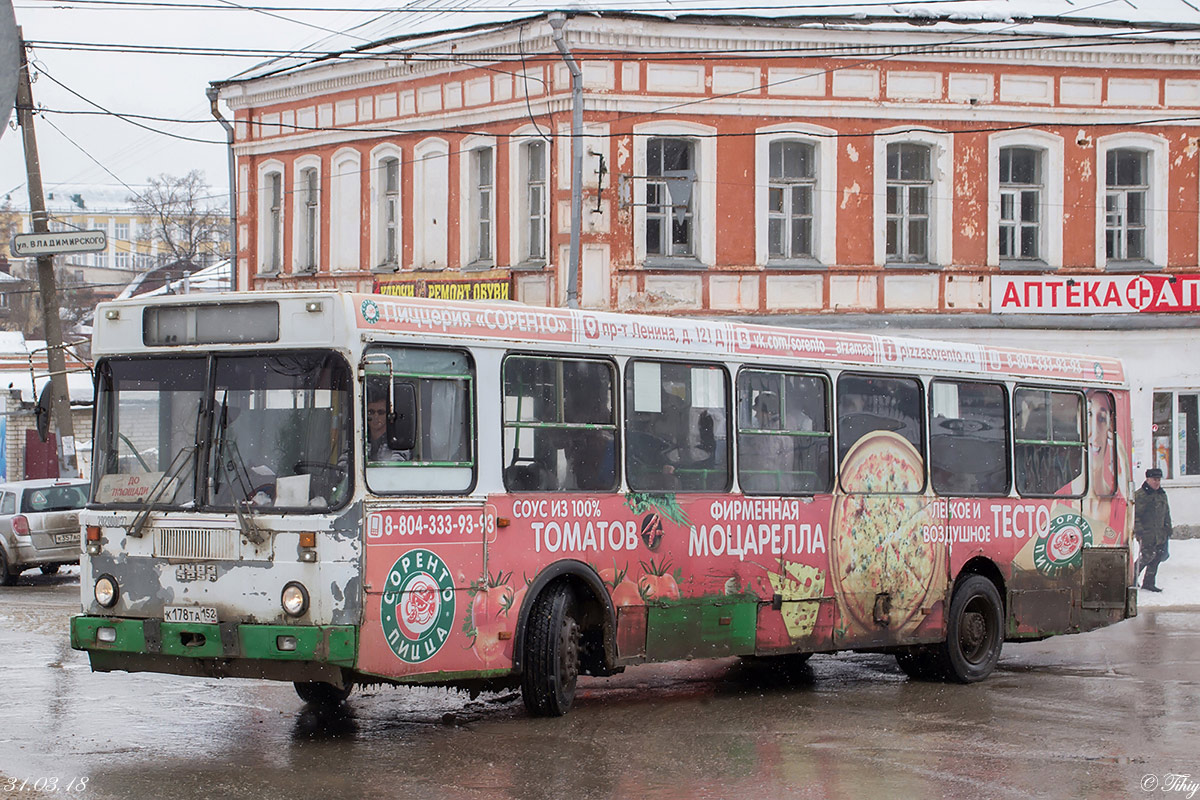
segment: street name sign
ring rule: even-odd
[[[91,252],[101,251],[107,249],[107,238],[105,230],[79,231],[17,234],[12,238],[11,250],[13,257],[27,257],[68,253]]]

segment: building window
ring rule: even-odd
[[[1200,392],[1192,391],[1157,391],[1153,393],[1152,442],[1152,465],[1163,470],[1164,477],[1171,478],[1200,475]]]
[[[647,143],[646,196],[646,253],[650,256],[681,257],[695,256],[695,206],[694,191],[697,178],[695,166],[696,158],[694,140],[682,138],[651,138]]]
[[[361,224],[360,155],[357,151],[347,149],[336,153],[331,164],[330,182],[331,186],[330,266],[335,269],[360,269]]]
[[[1150,188],[1147,152],[1130,148],[1114,148],[1106,152],[1106,258],[1111,261],[1140,261],[1147,259],[1147,200]]]
[[[447,230],[449,195],[449,147],[445,139],[426,139],[415,146],[413,156],[413,252],[414,266],[419,269],[445,269],[448,261],[448,243]],[[460,173],[461,197],[467,196],[464,176],[467,171],[464,164]],[[465,217],[467,210],[463,209],[461,219]]]
[[[400,199],[399,159],[388,157],[381,162],[382,178],[382,187],[381,208],[382,214],[380,264],[395,267],[399,261]]]
[[[114,255],[114,261],[116,269],[128,269],[130,266],[130,254],[125,251],[117,251]]]
[[[886,145],[886,260],[890,262],[911,263],[930,263],[931,212],[933,183],[932,148],[927,144],[903,142]]]
[[[130,227],[128,222],[116,222],[114,225],[114,239],[122,241],[130,241]]]
[[[317,169],[311,167],[300,170],[299,193],[297,205],[297,213],[299,218],[297,272],[315,272],[317,268],[318,251],[319,211],[319,177]]]
[[[768,259],[793,259],[812,258],[814,254],[814,201],[816,182],[815,146],[811,143],[796,141],[775,141],[770,144],[769,157],[770,181],[768,199]]]
[[[374,272],[395,272],[400,268],[402,256],[401,158],[400,149],[393,145],[384,143],[371,151],[370,190],[370,262]]]
[[[264,274],[278,274],[282,264],[283,236],[283,176],[281,171],[273,170],[263,173],[260,191],[261,198],[260,225],[260,272]],[[139,268],[143,267],[143,257],[139,254],[135,259]]]
[[[521,147],[522,174],[524,179],[521,211],[523,220],[520,261],[530,264],[545,264],[546,258],[547,204],[546,161],[546,142],[532,140]]]
[[[492,207],[494,187],[494,159],[493,150],[489,147],[473,149],[470,160],[471,170],[470,221],[471,227],[470,250],[470,264],[478,266],[490,265],[494,262],[492,243]]]
[[[1035,260],[1044,258],[1041,249],[1041,210],[1043,202],[1042,153],[1036,149],[1025,147],[1005,147],[999,153],[1000,185],[999,253],[1000,260]]]

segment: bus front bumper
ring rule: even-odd
[[[305,626],[223,623],[169,623],[162,620],[77,616],[71,619],[71,644],[74,649],[88,651],[94,670],[157,671],[184,674],[293,680],[324,679],[313,675],[340,674],[342,668],[354,667],[357,648],[357,628],[353,626]]]

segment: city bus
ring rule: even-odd
[[[647,662],[728,657],[801,664],[811,653],[889,652],[912,679],[975,682],[994,671],[1004,643],[1091,630],[1136,615],[1131,539],[1130,399],[1122,365],[1114,359],[705,319],[308,291],[138,298],[99,305],[93,341],[96,386],[91,502],[83,513],[82,614],[71,619],[71,645],[88,653],[92,670],[289,680],[308,704],[340,704],[356,684],[441,685],[473,692],[518,687],[531,715],[561,716],[573,705],[579,675],[607,676]]]

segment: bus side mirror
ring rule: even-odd
[[[407,382],[396,382],[393,387],[393,406],[388,422],[388,446],[393,450],[412,450],[415,444],[416,430],[416,400],[415,385]]]

